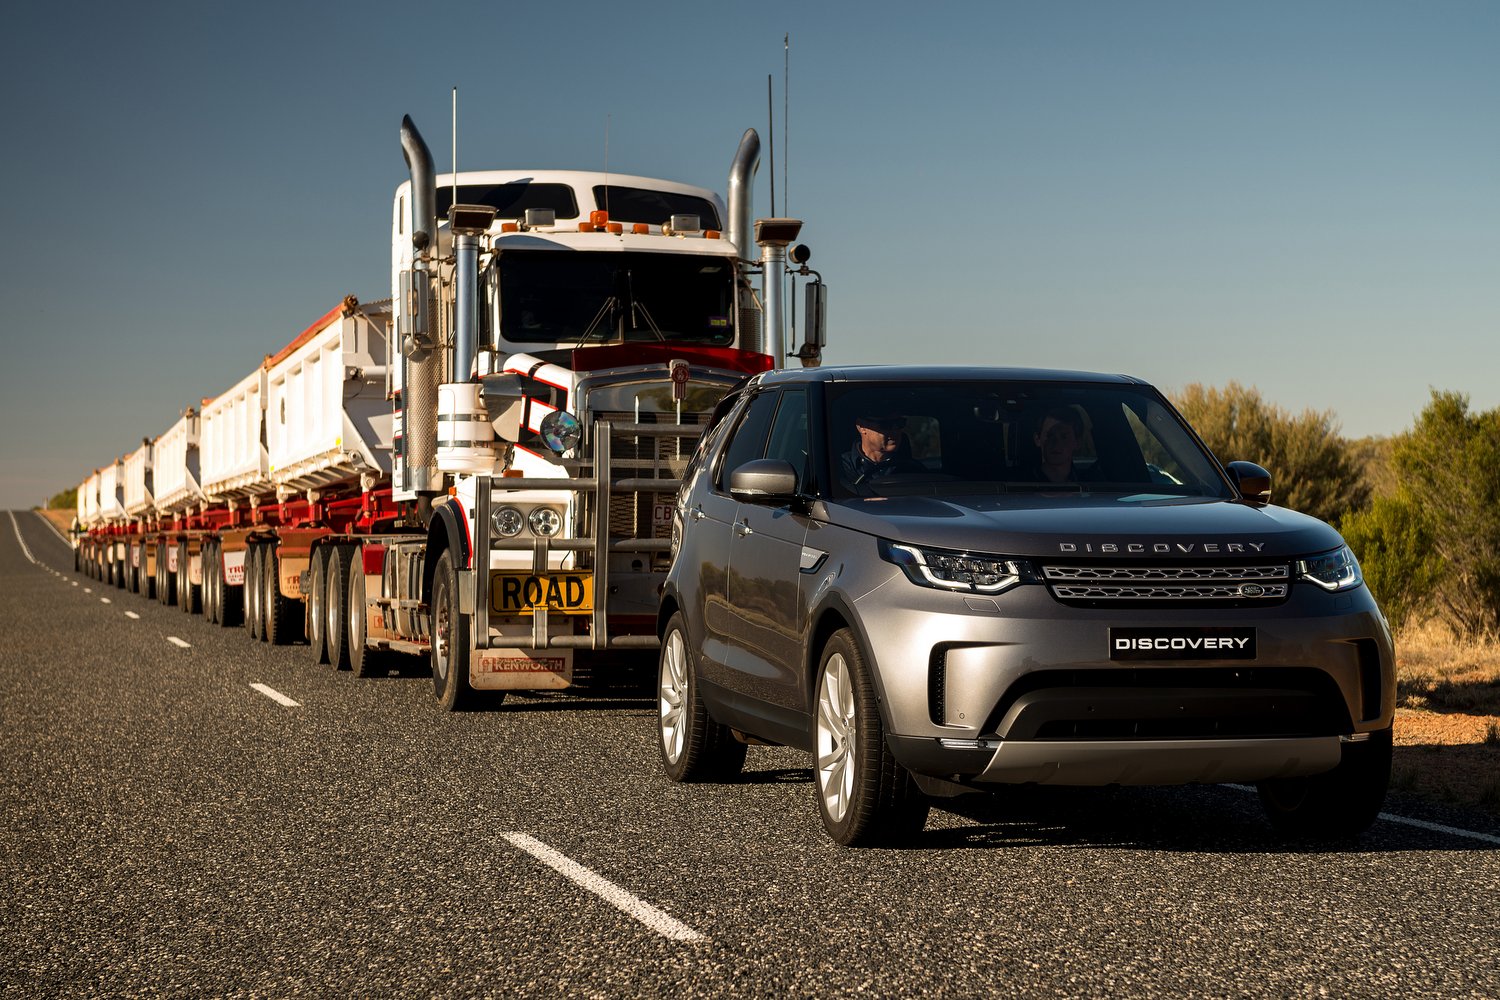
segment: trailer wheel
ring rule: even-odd
[[[262,638],[260,603],[263,589],[260,582],[262,573],[260,553],[262,548],[259,543],[252,543],[247,548],[243,590],[245,610],[245,626],[250,637],[257,640]]]
[[[202,546],[200,560],[202,575],[202,609],[205,620],[211,624],[218,624],[218,600],[216,574],[217,563],[216,548],[211,540],[205,539]]]
[[[348,600],[346,617],[347,625],[346,631],[350,669],[355,676],[361,678],[374,676],[379,657],[378,652],[366,646],[367,630],[366,585],[362,565],[354,565],[352,559],[349,568]]]
[[[167,553],[168,545],[163,542],[161,556],[162,578],[164,586],[162,592],[162,603],[167,606],[172,606],[178,602],[179,596],[177,589],[177,575],[168,571]]]
[[[126,588],[126,573],[128,566],[128,557],[124,557],[117,561],[117,571],[115,575],[115,586],[122,590]]]
[[[276,546],[268,544],[263,550],[264,576],[264,598],[263,611],[265,640],[272,645],[287,645],[299,638],[296,634],[297,617],[293,608],[294,601],[283,596],[280,591],[279,580],[279,563]]]
[[[457,575],[451,549],[443,552],[435,568],[432,587],[432,625],[430,657],[436,699],[441,708],[450,711],[465,709],[474,701],[474,693],[468,681],[471,638],[471,619],[460,612]]]
[[[184,540],[178,545],[178,593],[180,609],[186,614],[198,614],[201,610],[201,587],[194,585],[191,581],[189,543]]]
[[[311,588],[306,601],[306,629],[313,660],[316,665],[328,662],[328,648],[326,626],[326,581],[329,549],[325,546],[313,550],[309,575]]]
[[[326,645],[326,661],[337,670],[351,669],[348,614],[348,586],[352,562],[359,549],[344,545],[335,545],[328,553],[324,586],[324,630]]]

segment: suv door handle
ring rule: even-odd
[[[737,522],[735,525],[735,532],[738,537],[745,537],[754,534],[754,530],[745,522]]]
[[[695,520],[701,520],[707,516],[700,505],[688,509],[688,514]]]

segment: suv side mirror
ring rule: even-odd
[[[1245,499],[1253,503],[1268,505],[1271,501],[1271,489],[1270,472],[1251,462],[1237,461],[1229,464],[1225,467],[1236,487]]]
[[[731,473],[729,480],[729,491],[734,498],[747,503],[763,503],[788,500],[797,496],[797,475],[791,464],[785,461],[776,459],[758,459],[740,466]]]

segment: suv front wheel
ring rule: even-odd
[[[1288,838],[1311,841],[1338,841],[1353,838],[1370,826],[1377,817],[1386,793],[1392,765],[1392,730],[1388,728],[1371,734],[1369,740],[1344,744],[1340,764],[1329,772],[1305,777],[1270,780],[1259,783],[1257,789],[1266,815],[1277,832]]]
[[[835,632],[822,653],[816,688],[814,766],[820,813],[827,833],[837,842],[848,847],[898,842],[911,838],[924,827],[930,803],[915,785],[909,773],[892,756],[886,744],[878,703],[868,665],[850,629]]]

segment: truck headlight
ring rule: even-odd
[[[558,534],[562,525],[562,516],[552,507],[537,507],[532,510],[528,518],[529,525],[533,534],[544,537],[551,537]]]
[[[1362,583],[1362,574],[1357,559],[1346,544],[1336,550],[1300,560],[1296,563],[1297,575],[1328,591],[1333,592],[1350,589]]]
[[[491,524],[493,532],[496,536],[504,538],[512,538],[519,534],[525,524],[525,518],[519,509],[511,506],[504,506],[494,509],[491,515]]]
[[[881,540],[879,544],[881,557],[899,566],[913,583],[937,589],[986,594],[998,594],[1022,583],[1036,580],[1033,569],[1027,561],[991,555],[943,550]]]

